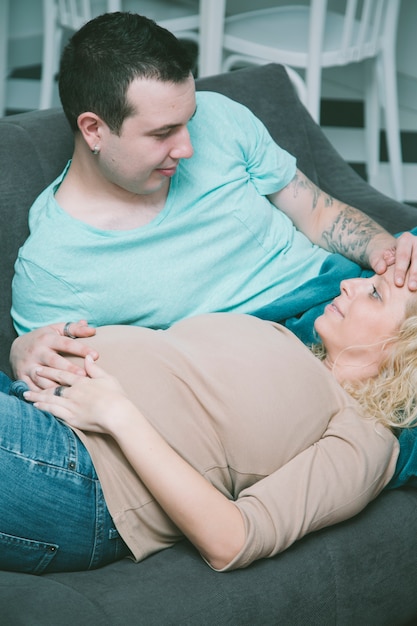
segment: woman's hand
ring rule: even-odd
[[[15,378],[25,381],[31,390],[38,390],[55,387],[56,383],[51,376],[51,370],[63,370],[85,377],[85,371],[61,355],[64,354],[76,356],[83,358],[90,353],[94,360],[98,358],[97,352],[91,349],[84,342],[78,342],[64,334],[65,323],[59,323],[40,328],[19,337],[13,342],[10,354],[10,362]],[[70,324],[70,331],[72,336],[85,338],[95,335],[95,329],[84,320]],[[49,375],[45,375],[45,368],[51,368]],[[42,367],[43,374],[39,373]]]
[[[91,355],[86,355],[84,364],[87,377],[81,377],[71,372],[49,368],[40,368],[40,375],[54,384],[59,383],[59,387],[50,388],[38,391],[29,391],[24,394],[26,400],[33,402],[35,407],[48,412],[62,419],[70,425],[81,430],[112,434],[117,427],[121,426],[122,416],[127,414],[134,409],[116,378],[108,374],[95,363]]]
[[[37,408],[52,413],[72,426],[82,430],[107,434],[113,437],[134,470],[177,527],[184,533],[212,566],[217,569],[223,569],[240,550],[245,540],[245,531],[243,519],[238,508],[222,494],[171,448],[145,417],[128,399],[116,379],[105,372],[88,355],[85,359],[85,368],[88,378],[81,378],[67,371],[41,371],[41,375],[48,376],[60,383],[58,396],[51,390],[24,392],[25,399],[34,403]]]

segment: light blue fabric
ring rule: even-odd
[[[53,193],[61,178],[46,190],[35,203],[30,212],[30,237],[19,253],[15,268],[12,315],[19,333],[56,321],[85,318],[93,325],[116,324],[131,324],[163,329],[182,318],[205,312],[230,311],[250,313],[296,288],[317,274],[329,253],[311,243],[282,212],[273,207],[265,196],[286,186],[295,175],[295,159],[275,144],[262,124],[248,109],[218,94],[199,91],[197,113],[188,125],[195,156],[181,162],[173,179],[165,207],[152,222],[138,229],[127,231],[101,231],[72,218],[57,205]]]
[[[130,553],[117,531],[109,514],[97,476],[90,457],[83,444],[69,427],[49,414],[41,412],[20,398],[27,387],[22,381],[13,382],[0,372],[0,569],[38,574],[49,572],[93,569],[119,559]]]

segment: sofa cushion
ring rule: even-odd
[[[163,625],[200,626],[270,626],[325,625],[354,626],[361,624],[375,626],[405,624],[417,616],[417,596],[415,589],[417,538],[415,523],[417,512],[417,499],[415,490],[399,490],[384,494],[368,506],[366,510],[351,520],[309,535],[278,556],[255,563],[247,569],[223,573],[215,572],[208,567],[188,542],[184,541],[137,564],[124,560],[94,571],[45,575],[40,577],[0,571],[0,613],[3,624],[35,626],[73,626],[78,623],[93,626],[159,626]],[[398,540],[408,535],[409,541]]]
[[[3,624],[30,626],[72,626],[77,623],[95,626],[180,624],[186,626],[320,625],[357,626],[415,624],[417,620],[417,595],[415,591],[417,576],[417,490],[403,488],[383,493],[360,514],[352,519],[308,536],[277,557],[254,563],[251,567],[225,574],[212,571],[186,541],[136,564],[125,560],[95,571],[44,575],[40,577],[0,571],[0,619]],[[328,192],[365,210],[393,232],[417,226],[417,211],[383,196],[369,186],[343,161],[299,102],[283,68],[274,64],[203,79],[197,83],[197,88],[219,91],[250,106],[268,126],[274,138],[298,158],[299,166]],[[11,278],[17,249],[27,236],[27,212],[35,197],[63,168],[71,154],[72,137],[62,112],[52,109],[0,119],[0,247],[1,261],[0,284],[0,369],[7,369],[9,346],[14,335],[9,315]]]

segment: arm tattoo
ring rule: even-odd
[[[384,232],[383,228],[366,215],[351,207],[346,205],[339,213],[331,226],[323,232],[323,238],[331,252],[337,252],[353,260],[362,265],[367,266],[368,264],[367,248],[369,243],[375,236]]]
[[[365,267],[369,267],[368,248],[369,244],[375,236],[386,233],[380,225],[359,210],[335,200],[332,196],[324,192],[305,176],[298,170],[290,184],[294,199],[307,194],[311,199],[311,214],[319,207],[333,208],[333,221],[321,232],[322,246],[331,252],[338,253]]]
[[[332,206],[334,201],[333,197],[324,192],[305,176],[301,175],[297,172],[292,180],[290,184],[293,189],[293,197],[296,198],[302,193],[307,191],[311,194],[312,200],[312,212],[317,206],[320,198],[323,198],[324,206]]]

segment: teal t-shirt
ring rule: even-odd
[[[295,159],[273,141],[262,123],[245,107],[219,94],[207,92],[197,92],[197,113],[188,126],[195,154],[189,159],[181,161],[171,182],[166,204],[153,221],[139,228],[126,231],[100,230],[73,218],[60,208],[53,195],[64,176],[65,172],[40,195],[31,208],[29,218],[30,236],[19,251],[13,283],[12,317],[19,334],[50,323],[85,318],[93,325],[131,324],[164,329],[180,319],[201,313],[228,311],[251,313],[317,275],[323,262],[329,253],[314,245],[294,227],[290,219],[272,205],[265,196],[283,188],[293,179],[296,167]]]

